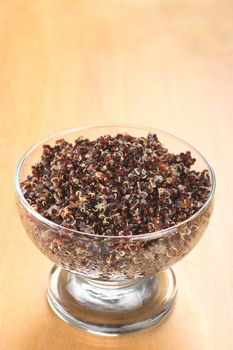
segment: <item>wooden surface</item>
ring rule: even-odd
[[[0,189],[1,193],[0,286],[0,350],[116,349],[181,350],[224,350],[233,349],[233,261],[232,178],[233,116],[233,6],[231,1],[133,0],[118,1],[114,0],[55,1],[0,0]],[[86,334],[62,322],[50,310],[46,301],[47,278],[52,265],[31,243],[20,223],[14,203],[13,174],[18,159],[27,148],[40,139],[62,129],[88,123],[109,121],[130,122],[145,124],[169,131],[187,140],[205,153],[213,164],[217,174],[216,206],[211,223],[200,243],[189,256],[175,266],[179,287],[178,302],[172,315],[164,324],[145,333],[118,338],[105,338]]]

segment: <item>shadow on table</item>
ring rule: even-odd
[[[30,328],[26,334],[18,334],[19,340],[17,344],[17,350],[26,350],[30,349],[37,350],[64,350],[68,349],[89,350],[111,349],[122,350],[154,350],[179,348],[179,344],[183,349],[188,343],[184,342],[184,338],[185,330],[181,330],[177,324],[179,324],[177,312],[177,305],[168,319],[158,326],[141,333],[118,337],[106,337],[93,335],[79,330],[67,324],[58,318],[48,306],[41,309],[35,308],[27,313],[30,318]],[[183,327],[184,322],[181,322]],[[18,330],[20,331],[20,326]]]

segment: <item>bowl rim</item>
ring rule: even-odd
[[[49,136],[42,139],[27,150],[20,159],[16,167],[14,178],[14,184],[16,193],[21,203],[28,212],[39,221],[53,229],[65,232],[66,231],[75,234],[81,235],[86,238],[92,238],[118,240],[128,240],[132,241],[136,240],[155,239],[160,238],[176,230],[180,227],[192,221],[202,213],[210,204],[215,192],[216,186],[216,178],[214,170],[211,164],[203,154],[190,144],[182,139],[170,133],[153,127],[130,123],[108,123],[104,124],[100,123],[94,123],[72,128],[64,129]],[[37,148],[41,146],[50,140],[56,137],[60,138],[75,132],[95,128],[103,128],[103,127],[107,128],[118,127],[124,128],[142,129],[149,132],[158,132],[173,138],[189,147],[191,152],[193,150],[205,161],[211,176],[211,190],[208,198],[202,207],[195,213],[185,220],[165,229],[147,233],[143,233],[138,235],[125,236],[103,235],[88,233],[64,227],[64,226],[57,224],[46,218],[32,208],[25,198],[22,192],[19,181],[21,168],[24,162],[31,153]]]

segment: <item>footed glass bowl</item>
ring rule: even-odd
[[[38,248],[55,263],[50,275],[48,291],[48,302],[56,314],[65,321],[88,332],[105,335],[118,335],[143,330],[163,320],[173,308],[176,299],[177,291],[175,275],[170,267],[190,252],[200,239],[209,222],[213,207],[213,198],[215,187],[215,177],[213,169],[203,155],[190,145],[176,137],[169,134],[155,129],[130,125],[96,125],[81,127],[64,131],[43,140],[31,148],[21,159],[17,167],[15,178],[15,186],[17,197],[17,206],[23,224],[29,236]],[[170,152],[175,153],[190,151],[196,161],[192,169],[199,170],[208,169],[211,177],[211,191],[208,199],[198,212],[183,222],[163,230],[135,236],[100,236],[68,229],[54,223],[43,217],[30,206],[24,197],[19,184],[31,173],[31,166],[40,161],[43,143],[53,145],[57,139],[63,138],[71,142],[80,136],[93,139],[106,134],[114,135],[125,132],[136,137],[147,137],[148,132],[156,133],[159,139]]]

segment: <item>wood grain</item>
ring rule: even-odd
[[[0,255],[0,350],[103,349],[194,350],[233,349],[233,308],[232,201],[233,183],[232,179],[233,115],[233,6],[231,1],[137,0],[116,1],[112,0],[55,0],[30,1],[26,0],[0,0],[0,186],[2,207],[0,212],[1,224]],[[108,121],[129,122],[145,124],[169,131],[187,140],[205,153],[213,164],[217,174],[216,206],[211,223],[201,242],[188,257],[175,266],[179,287],[178,303],[171,317],[160,326],[142,334],[116,338],[105,338],[86,334],[63,323],[50,310],[46,302],[46,290],[48,274],[52,265],[31,243],[19,222],[14,201],[13,174],[18,159],[26,149],[41,138],[62,129],[88,123]]]

